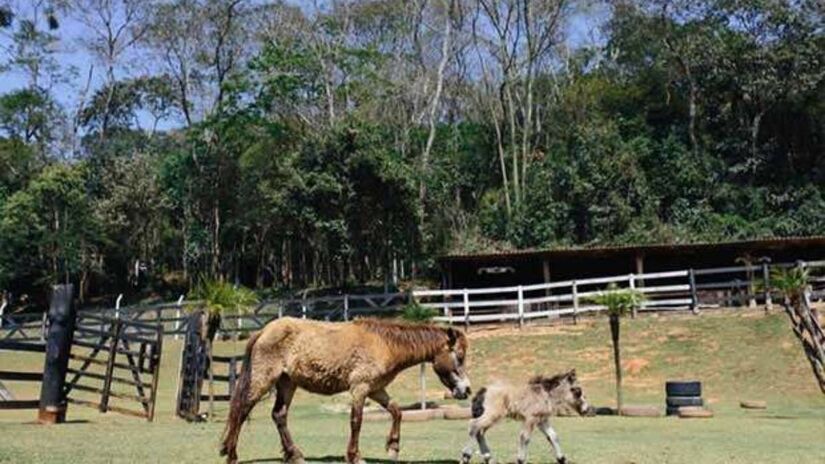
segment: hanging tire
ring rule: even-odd
[[[669,407],[698,406],[704,406],[702,397],[689,396],[684,397],[666,397],[666,405]]]
[[[668,381],[666,384],[666,397],[701,397],[702,393],[701,382],[697,381]]]

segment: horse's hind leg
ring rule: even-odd
[[[237,444],[242,425],[247,419],[254,406],[269,392],[277,376],[272,374],[272,370],[256,363],[256,359],[249,368],[245,366],[237,382],[232,396],[229,416],[227,421],[223,439],[223,444],[219,454],[227,456],[227,464],[237,464]]]
[[[534,419],[528,418],[523,425],[519,437],[517,460],[517,464],[525,464],[527,460],[527,451],[532,433],[536,423]]]
[[[275,404],[272,410],[272,418],[276,425],[279,433],[284,455],[284,462],[294,464],[304,463],[303,456],[300,450],[293,442],[287,426],[287,422],[288,410],[296,390],[296,386],[286,374],[282,374],[276,384],[277,391]]]
[[[384,389],[382,389],[371,394],[369,397],[378,403],[389,412],[392,417],[392,425],[386,443],[386,450],[392,460],[397,460],[400,448],[400,429],[402,414],[399,407],[395,401],[391,400],[389,396]]]

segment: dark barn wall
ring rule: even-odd
[[[642,256],[645,273],[678,270],[739,266],[738,258],[750,255],[756,265],[761,257],[766,256],[773,262],[784,262],[825,260],[825,238],[817,240],[774,240],[747,242],[693,245],[657,246],[590,250],[582,249],[451,257],[442,258],[442,269],[445,274],[445,286],[456,289],[526,285],[544,282],[543,261],[548,260],[551,281],[559,281],[636,273],[636,256]],[[501,274],[479,274],[478,270],[485,267],[512,267],[516,272]],[[450,268],[452,279],[447,278]]]

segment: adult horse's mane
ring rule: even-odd
[[[368,318],[355,320],[356,324],[375,334],[396,347],[415,351],[421,354],[429,353],[440,348],[450,337],[448,329],[429,324],[405,323]]]

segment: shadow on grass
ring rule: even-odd
[[[369,458],[364,458],[368,463],[389,464],[458,464],[459,460],[449,459],[445,460],[441,459],[427,460],[397,460]],[[321,457],[306,457],[304,458],[307,463],[319,462],[340,463],[345,463],[346,459],[342,456],[323,456]],[[252,464],[275,463],[281,463],[284,461],[279,457],[265,458],[239,461],[239,464]]]

